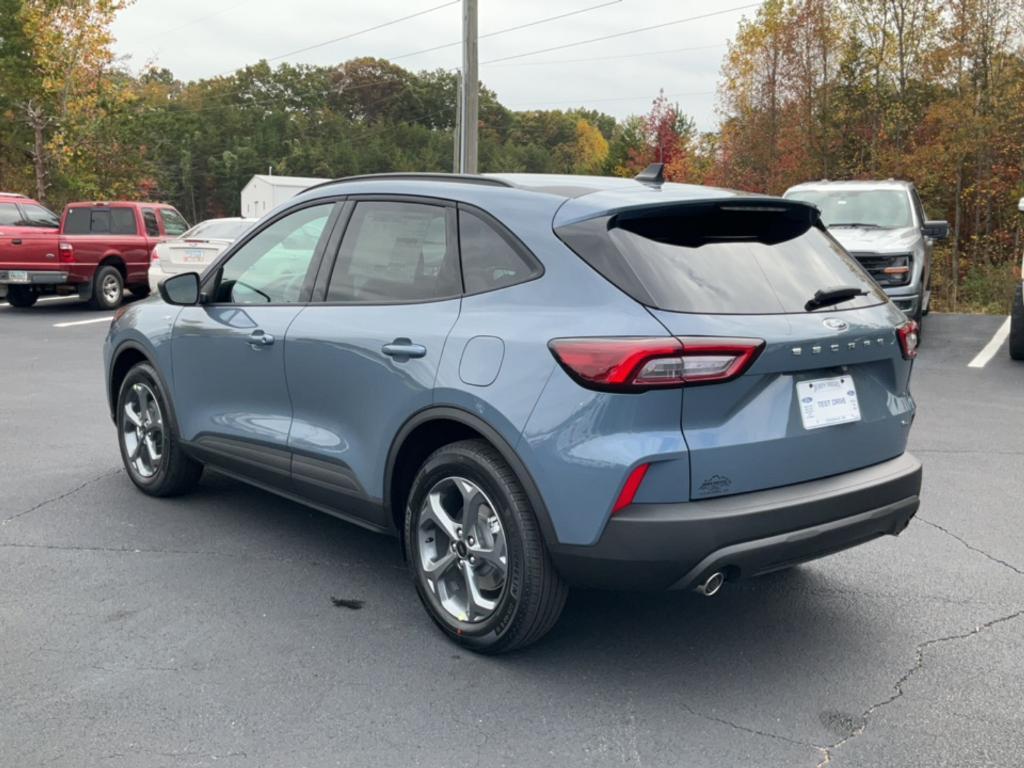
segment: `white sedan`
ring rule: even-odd
[[[159,284],[171,276],[185,272],[201,272],[222,252],[247,230],[257,218],[213,218],[200,222],[175,239],[159,243],[152,251],[148,279],[151,290],[157,291]]]

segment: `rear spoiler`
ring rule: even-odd
[[[798,201],[775,198],[738,197],[712,200],[678,201],[626,208],[609,216],[607,222],[608,229],[623,229],[656,241],[695,248],[710,242],[737,241],[755,241],[771,245],[797,237],[812,227],[820,226],[820,213],[815,206]]]

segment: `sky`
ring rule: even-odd
[[[597,109],[620,118],[647,111],[660,88],[695,120],[699,130],[713,130],[717,124],[715,91],[727,42],[734,34],[741,18],[754,15],[757,4],[749,0],[479,0],[479,42],[480,80],[510,109],[567,109],[580,106]],[[448,0],[378,0],[372,3],[349,0],[174,0],[136,0],[114,21],[115,51],[134,72],[151,65],[169,68],[179,79],[190,80],[227,73],[265,57],[275,65],[282,62],[327,65],[362,56],[384,57],[412,70],[460,67],[461,45],[410,56],[404,55],[458,41],[461,36],[461,2]],[[501,30],[564,14],[564,18],[511,31]],[[624,36],[618,33],[675,21],[680,22]],[[299,53],[292,52],[345,36],[350,37]],[[614,38],[577,45],[568,44],[616,34]],[[387,23],[412,14],[419,15],[391,25]],[[373,26],[388,24],[378,29],[355,35]]]

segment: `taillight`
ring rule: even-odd
[[[591,389],[614,391],[644,391],[650,389],[727,381],[740,375],[748,368],[765,345],[761,339],[701,337],[640,337],[554,339],[548,345],[560,365],[578,382]]]
[[[58,258],[61,263],[71,263],[75,262],[73,245],[69,242],[63,241],[58,242]]]
[[[919,343],[919,327],[917,321],[910,320],[897,328],[897,333],[902,353],[904,359],[912,360],[917,356]]]
[[[150,258],[151,262],[159,261],[158,249],[155,246],[150,253]]]

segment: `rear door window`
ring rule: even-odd
[[[134,209],[123,207],[116,207],[111,209],[111,233],[119,235],[137,235],[137,227]]]
[[[500,232],[480,216],[470,211],[459,208],[459,238],[464,286],[467,294],[479,293],[509,286],[529,280],[541,272],[539,265],[514,244],[510,237]]]
[[[59,225],[59,218],[50,210],[40,205],[34,204],[21,204],[24,224],[28,226],[44,228],[57,228]]]
[[[618,287],[646,306],[669,311],[708,314],[767,314],[802,313],[818,291],[844,287],[860,288],[865,294],[831,307],[834,311],[884,303],[885,296],[859,264],[834,239],[812,221],[813,214],[801,207],[775,208],[709,203],[650,209],[594,219],[559,228],[557,234],[587,262]]]
[[[148,209],[143,209],[143,219],[147,237],[148,236],[155,237],[160,237],[160,230],[154,210],[146,208]]]
[[[22,217],[17,205],[10,203],[0,203],[0,225],[5,226],[20,226],[22,221]]]
[[[189,225],[181,215],[173,209],[167,208],[163,208],[158,210],[163,221],[165,233],[171,237],[178,237],[189,229]]]
[[[346,230],[329,284],[327,301],[351,303],[388,303],[441,300],[459,295],[461,288],[457,252],[447,235],[447,218],[449,209],[443,206],[416,203],[367,201],[357,204]]]

